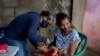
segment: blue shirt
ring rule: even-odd
[[[69,49],[69,48],[72,42],[73,43],[75,41],[77,41],[77,46],[78,44],[81,40],[79,36],[77,31],[76,31],[74,28],[72,32],[65,36],[62,36],[60,29],[57,27],[55,30],[56,43],[57,48],[62,49],[62,50],[67,49],[65,50]]]
[[[40,42],[46,42],[46,37],[44,37],[36,35],[36,33],[39,27],[40,23],[40,18],[41,18],[39,14],[35,12],[31,12],[29,13],[23,14],[16,17],[7,27],[6,31],[5,32],[5,36],[10,39],[18,40],[22,40],[28,38],[33,41]]]

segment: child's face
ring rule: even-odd
[[[62,31],[66,32],[70,29],[70,25],[71,25],[67,18],[63,20],[62,19],[60,26],[59,26]]]

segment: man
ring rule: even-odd
[[[50,40],[48,38],[36,35],[36,33],[39,28],[39,26],[44,27],[42,28],[47,28],[50,23],[51,25],[50,13],[49,12],[44,10],[45,11],[43,11],[39,14],[35,12],[30,12],[17,16],[7,27],[6,32],[5,30],[5,35],[8,40],[9,45],[16,46],[20,47],[19,48],[18,54],[15,56],[31,56],[29,51],[26,39],[28,38],[34,47],[37,48],[38,45],[37,42],[43,42],[47,44],[51,43],[50,42]]]

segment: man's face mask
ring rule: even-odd
[[[48,26],[48,22],[44,20],[40,23],[40,26],[43,28],[47,28]]]
[[[42,16],[42,19],[40,25],[42,28],[47,28],[51,23],[52,25],[52,20],[50,19],[53,19],[53,16],[48,16],[50,17],[46,16]]]

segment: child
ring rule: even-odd
[[[62,13],[60,13],[56,15],[56,24],[57,26],[55,30],[54,44],[53,50],[54,48],[54,51],[52,55],[53,56],[57,55],[58,53],[58,56],[65,56],[69,55],[70,56],[74,56],[75,51],[79,42],[81,41],[77,31],[76,30],[72,25],[70,19],[67,15],[68,14]]]

